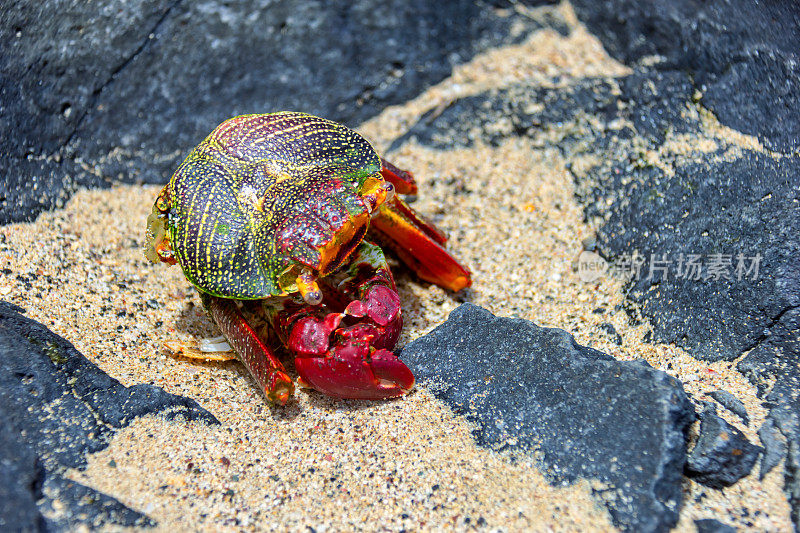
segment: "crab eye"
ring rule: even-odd
[[[296,279],[297,287],[302,297],[307,304],[312,306],[320,304],[322,302],[323,296],[314,276],[310,270],[306,268],[304,268]]]
[[[323,299],[323,294],[319,291],[311,291],[302,295],[305,302],[309,305],[313,306],[317,305],[321,303]]]
[[[388,182],[384,182],[382,186],[386,193],[385,201],[389,201],[393,197],[395,192],[395,188],[392,183]]]

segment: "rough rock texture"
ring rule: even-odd
[[[762,340],[738,365],[738,369],[757,385],[760,393],[771,408],[770,419],[786,440],[785,446],[774,438],[765,441],[768,455],[773,454],[768,461],[767,455],[761,469],[769,469],[778,461],[773,455],[784,448],[788,451],[785,466],[786,490],[793,508],[793,518],[796,528],[800,530],[800,308],[792,308],[781,315],[775,326],[766,331]]]
[[[798,410],[800,330],[796,316],[800,307],[800,232],[800,156],[796,153],[773,154],[748,142],[742,147],[733,134],[711,134],[713,120],[697,98],[691,77],[684,72],[643,70],[619,79],[586,79],[564,87],[546,88],[521,85],[458,100],[437,116],[429,113],[391,145],[395,149],[410,139],[440,149],[471,145],[477,139],[494,145],[514,136],[535,136],[544,131],[555,137],[575,178],[579,200],[585,205],[586,215],[599,223],[595,249],[619,270],[630,275],[629,296],[652,324],[655,340],[678,344],[701,360],[732,360],[748,353],[738,368],[759,385],[766,400],[775,406],[770,415],[789,442],[786,482],[796,521],[800,515],[800,494],[797,452],[800,448]],[[704,150],[690,148],[702,139],[710,139]],[[767,394],[769,380],[777,380],[777,386]],[[595,161],[587,170],[584,160]],[[573,167],[573,161],[581,162],[580,169]]]
[[[599,480],[608,486],[597,494],[605,503],[615,524],[626,530],[664,531],[676,523],[681,500],[681,471],[685,458],[685,430],[695,415],[679,381],[640,362],[620,362],[603,353],[579,345],[563,330],[541,328],[525,320],[500,318],[473,304],[464,304],[451,313],[449,320],[431,333],[412,342],[403,349],[402,357],[418,378],[441,399],[477,424],[476,437],[480,444],[500,449],[539,452],[544,473],[555,483],[568,483],[580,478]]]
[[[733,484],[750,473],[762,449],[750,443],[741,431],[730,425],[716,414],[716,409],[711,402],[707,402],[705,408],[700,415],[700,434],[696,444],[688,456],[686,467],[686,474],[696,481],[713,488],[723,488]]]
[[[773,418],[767,418],[758,431],[759,439],[764,447],[764,452],[761,458],[759,476],[762,480],[785,457],[787,452],[785,439],[780,432],[775,426],[775,422]]]
[[[712,398],[725,408],[738,416],[742,420],[745,425],[749,425],[749,419],[747,411],[743,403],[731,393],[723,390],[717,390],[708,394]]]
[[[574,1],[579,16],[602,41],[611,54],[632,65],[656,55],[663,59],[655,65],[659,72],[688,72],[701,104],[712,111],[723,124],[756,137],[769,149],[777,152],[775,159],[757,158],[747,153],[732,165],[700,164],[700,181],[721,188],[718,197],[704,206],[704,213],[692,216],[706,225],[718,250],[724,253],[725,243],[735,244],[744,253],[761,252],[767,272],[753,284],[750,303],[734,282],[721,284],[711,300],[702,299],[710,294],[686,293],[673,282],[660,287],[661,296],[649,310],[650,315],[672,316],[674,321],[692,322],[690,308],[683,306],[673,309],[672,301],[708,301],[711,323],[704,317],[697,324],[713,324],[711,339],[692,327],[677,328],[700,356],[710,356],[708,348],[720,344],[719,356],[732,359],[753,349],[739,367],[759,386],[766,400],[775,405],[769,415],[787,440],[786,489],[792,504],[794,525],[800,530],[800,430],[798,402],[800,335],[797,322],[787,317],[800,307],[800,266],[789,258],[798,256],[800,238],[795,228],[800,227],[800,165],[799,161],[800,133],[800,11],[794,3],[716,2],[702,4],[689,0],[648,0],[633,3],[622,0],[605,0],[601,2]],[[671,220],[657,229],[648,224],[643,242],[653,251],[675,253],[681,250],[679,239],[669,240]],[[641,197],[611,211],[629,214],[626,229],[634,228],[639,219],[656,213],[656,204]],[[663,204],[679,204],[684,193],[655,184]],[[605,254],[620,253],[619,243],[607,242],[600,246]],[[775,389],[767,394],[767,379],[776,380]],[[776,198],[772,213],[760,210]],[[737,332],[716,327],[722,323],[733,325]],[[732,335],[739,340],[727,345],[722,339]],[[759,188],[771,196],[756,198]],[[748,183],[740,197],[739,183]],[[708,248],[695,246],[699,254]],[[765,278],[775,280],[765,285]]]
[[[145,526],[153,524],[147,517],[128,508],[116,500],[62,477],[66,468],[80,468],[86,465],[85,455],[105,448],[112,434],[138,416],[165,411],[168,418],[180,417],[216,423],[216,419],[193,400],[169,394],[151,384],[125,387],[92,364],[70,344],[41,325],[20,315],[22,310],[0,301],[0,417],[4,425],[0,437],[0,526],[14,530],[51,531],[71,530],[81,525],[92,527],[102,523]]]
[[[773,158],[748,149],[733,161],[718,161],[718,157],[731,147],[722,145],[710,154],[697,154],[696,159],[667,161],[675,173],[668,173],[645,158],[640,141],[645,138],[650,149],[657,149],[669,134],[693,134],[703,129],[699,120],[683,117],[687,105],[694,109],[690,80],[684,73],[638,73],[619,80],[587,80],[572,86],[547,89],[522,85],[492,94],[480,95],[457,101],[432,121],[427,115],[392,145],[394,149],[411,137],[426,145],[443,149],[472,144],[477,126],[483,141],[495,144],[514,135],[532,135],[550,127],[562,136],[560,145],[568,159],[589,155],[603,157],[586,175],[576,176],[580,198],[586,204],[587,216],[606,219],[597,236],[598,250],[611,261],[622,261],[636,250],[645,263],[633,281],[631,294],[654,324],[657,339],[682,345],[699,357],[711,360],[734,359],[755,346],[785,310],[800,303],[800,268],[793,259],[800,251],[800,241],[793,229],[800,226],[800,211],[794,206],[800,195],[800,157]],[[692,275],[676,276],[683,253],[683,274],[688,274],[689,255],[701,255],[700,268]],[[708,268],[715,253],[720,255],[724,270],[716,273]],[[662,270],[657,262],[650,272],[651,257],[669,260]],[[600,131],[586,119],[587,114],[603,121]],[[510,123],[507,130],[496,126],[503,122]],[[758,258],[758,272],[752,266],[753,258]],[[740,253],[743,269],[738,271]]]
[[[697,528],[697,533],[736,533],[736,529],[728,525],[713,519],[703,519],[701,520],[696,520],[695,524]]]
[[[657,64],[658,70],[691,72],[696,86],[702,93],[702,104],[712,110],[723,123],[740,131],[757,136],[772,150],[789,151],[800,147],[800,123],[793,118],[800,107],[800,66],[797,61],[800,48],[800,11],[792,2],[764,4],[756,1],[698,3],[692,0],[648,0],[633,2],[622,0],[573,0],[573,4],[580,18],[601,40],[611,55],[631,65],[654,56],[662,58]]]
[[[0,223],[30,219],[42,210],[61,205],[77,186],[101,186],[117,179],[132,182],[164,182],[187,152],[223,120],[237,114],[299,109],[353,125],[390,104],[402,102],[448,75],[453,65],[490,46],[522,39],[536,24],[522,16],[499,16],[491,5],[470,1],[448,3],[348,1],[322,3],[306,1],[188,2],[177,0],[105,0],[88,4],[50,0],[43,2],[16,1],[4,4],[0,37],[0,127],[5,133],[0,140],[0,175],[11,177],[0,197]]]

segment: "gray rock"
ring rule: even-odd
[[[718,416],[713,403],[705,401],[706,406],[700,416],[700,433],[696,444],[689,454],[686,465],[686,474],[697,482],[717,489],[730,486],[750,473],[762,449],[750,443],[741,432]]]
[[[168,419],[178,417],[218,424],[214,416],[199,406],[194,400],[169,394],[159,388],[149,385],[124,386],[91,363],[70,344],[41,325],[22,316],[19,308],[0,301],[0,419],[4,420],[0,438],[0,524],[3,530],[56,531],[75,530],[80,524],[93,528],[105,523],[127,526],[154,525],[150,519],[108,496],[67,479],[63,475],[67,468],[83,468],[86,464],[86,455],[104,449],[117,429],[127,426],[137,416],[164,411]],[[64,508],[64,512],[52,513],[52,502],[57,498]]]
[[[170,0],[136,0],[125,2],[114,0],[101,0],[90,4],[69,2],[61,0],[37,2],[12,0],[3,4],[3,19],[0,25],[0,40],[3,44],[0,59],[3,75],[0,79],[0,124],[5,134],[0,142],[0,152],[22,159],[30,155],[36,157],[56,154],[73,136],[77,127],[94,105],[97,97],[133,56],[137,55],[148,41],[148,36],[177,2]]]
[[[792,519],[796,528],[800,530],[800,363],[800,308],[794,307],[781,314],[772,326],[764,331],[756,346],[738,365],[738,369],[746,375],[758,388],[759,394],[770,408],[769,418],[786,440],[785,448],[779,444],[770,450],[770,458],[765,460],[764,468],[781,459],[774,455],[786,449],[785,478],[785,488],[792,506]]]
[[[749,419],[747,411],[743,403],[731,393],[723,390],[716,390],[708,394],[710,396],[728,410],[735,414],[743,421],[745,425],[749,425]]]
[[[774,394],[763,388],[761,394],[774,407],[769,414],[789,445],[768,447],[761,465],[769,470],[781,449],[789,450],[784,472],[795,528],[800,530],[800,428],[796,413],[800,412],[796,391],[800,383],[797,367],[800,333],[782,317],[800,305],[800,274],[795,260],[799,250],[797,205],[799,165],[796,157],[800,139],[800,31],[800,11],[793,3],[715,2],[699,4],[690,0],[647,0],[633,3],[622,0],[605,0],[600,4],[583,0],[573,1],[577,13],[613,55],[632,65],[653,54],[664,58],[657,68],[661,71],[677,70],[690,73],[702,102],[725,125],[758,137],[769,148],[792,156],[783,165],[744,154],[743,161],[721,170],[713,179],[731,194],[705,204],[704,211],[690,215],[707,228],[716,228],[715,243],[730,242],[750,243],[745,254],[764,253],[766,272],[752,285],[752,299],[732,284],[717,285],[717,292],[683,293],[686,300],[709,303],[710,315],[697,320],[687,307],[672,308],[673,297],[681,298],[682,290],[667,285],[659,288],[663,298],[648,310],[648,316],[674,316],[674,323],[661,331],[676,331],[677,340],[699,348],[701,356],[710,354],[703,346],[726,343],[721,339],[739,339],[720,352],[731,359],[756,348],[739,366],[755,384],[763,383],[764,375],[776,380]],[[778,202],[769,208],[776,214],[757,214],[747,208],[763,201],[748,194],[739,198],[736,184],[744,181],[756,186],[765,186]],[[618,210],[629,212],[628,220],[617,228],[617,232],[634,229],[638,225],[637,214],[658,213],[658,208],[638,199]],[[647,226],[642,242],[651,246],[670,234],[666,226],[659,231]],[[681,204],[682,190],[659,187],[664,204]],[[713,324],[711,339],[679,323]],[[604,243],[600,247],[604,256],[622,248]],[[777,337],[783,340],[762,351],[761,343]],[[728,187],[727,171],[742,175]],[[679,242],[658,251],[678,252]],[[717,329],[721,323],[736,324],[735,329]],[[680,181],[691,184],[688,171]],[[721,215],[721,207],[737,216]],[[699,169],[716,166],[700,162]]]
[[[800,238],[793,228],[800,227],[800,212],[792,207],[800,192],[800,157],[790,156],[775,158],[744,149],[735,161],[718,161],[728,146],[720,146],[718,152],[695,155],[696,159],[675,166],[670,175],[640,159],[641,148],[630,140],[636,134],[657,150],[667,130],[677,133],[701,132],[703,125],[686,117],[682,110],[692,105],[692,88],[685,73],[640,72],[620,80],[585,80],[567,88],[551,89],[521,85],[493,93],[464,98],[453,103],[435,119],[425,116],[392,145],[393,150],[409,139],[441,149],[470,145],[476,128],[486,143],[496,144],[509,137],[531,135],[551,127],[565,135],[559,144],[567,159],[594,154],[603,162],[584,175],[576,176],[578,198],[585,204],[587,217],[606,220],[596,235],[599,253],[614,264],[623,264],[635,250],[646,261],[630,284],[630,296],[653,323],[655,340],[681,345],[697,357],[709,360],[734,359],[751,349],[784,311],[800,304],[800,269],[794,259],[800,252]],[[588,114],[606,125],[621,121],[635,123],[636,128],[596,130],[584,117]],[[667,258],[666,269],[649,269],[652,259]],[[697,271],[690,271],[686,265],[690,254],[699,256]],[[508,132],[491,126],[501,119],[513,125]],[[724,267],[719,273],[709,269],[716,256]]]
[[[153,527],[158,524],[145,515],[126,506],[114,498],[55,473],[44,473],[39,481],[42,499],[38,501],[38,511],[45,516],[46,531],[63,531],[67,532],[79,530],[81,526],[88,526],[93,530],[105,525],[125,526],[142,529]],[[57,495],[59,506],[54,505],[55,498],[44,495]]]
[[[694,154],[682,160],[661,160],[673,168],[669,174],[641,159],[641,142],[658,151],[667,131],[682,133],[702,132],[703,126],[682,111],[694,105],[692,80],[683,72],[641,70],[621,80],[583,80],[565,88],[551,89],[521,85],[456,101],[438,117],[426,116],[393,144],[394,149],[410,138],[441,149],[470,144],[469,131],[478,131],[482,140],[494,145],[511,136],[534,136],[543,129],[561,134],[559,145],[567,162],[576,157],[594,156],[602,163],[585,173],[575,174],[577,196],[584,205],[587,218],[603,221],[596,239],[596,251],[613,264],[623,266],[636,251],[646,262],[629,283],[628,298],[638,304],[630,317],[636,321],[640,310],[653,326],[654,340],[680,345],[696,357],[707,360],[733,360],[748,354],[737,367],[759,386],[760,395],[774,407],[769,414],[790,444],[787,451],[800,450],[799,387],[800,327],[795,317],[800,305],[800,232],[800,211],[796,207],[800,194],[800,156],[793,152],[777,156],[721,144],[715,152]],[[800,469],[800,457],[791,456],[786,464],[785,479],[795,521],[800,529]],[[800,111],[785,107],[777,94],[774,108],[783,110],[782,121],[800,123]],[[690,254],[699,257],[700,268],[690,274],[685,267]],[[667,259],[666,270],[649,269],[653,259]],[[506,132],[489,126],[501,118],[512,125]],[[714,260],[731,263],[715,275],[710,266]],[[719,157],[731,147],[740,153],[735,159]],[[774,390],[765,386],[775,380]]]
[[[785,440],[776,426],[773,418],[767,418],[758,431],[759,438],[764,448],[764,452],[760,461],[759,479],[763,480],[766,475],[785,457],[787,452]]]
[[[702,519],[700,520],[695,520],[695,524],[697,528],[697,533],[736,533],[736,529],[728,525],[713,519]]]
[[[421,382],[452,408],[475,422],[478,444],[511,451],[538,452],[544,474],[554,483],[568,483],[580,479],[594,479],[608,484],[608,489],[596,495],[605,503],[615,524],[624,530],[665,531],[676,523],[681,502],[681,473],[685,459],[685,431],[694,413],[679,381],[640,362],[619,362],[604,353],[579,345],[563,330],[541,328],[526,320],[501,318],[471,304],[464,304],[452,312],[447,322],[404,347],[401,356]]]
[[[800,12],[795,4],[777,2],[766,5],[756,0],[699,3],[692,0],[645,0],[634,2],[623,0],[572,0],[578,16],[601,41],[612,55],[629,64],[635,65],[646,57],[658,56],[663,58],[656,68],[663,71],[676,70],[690,73],[702,95],[702,101],[723,123],[740,131],[757,136],[770,148],[781,151],[791,151],[800,146],[800,122],[791,118],[800,108],[800,70],[798,64],[800,45]]]
[[[712,157],[676,167],[673,175],[669,176],[654,168],[633,169],[623,177],[612,176],[609,169],[598,169],[594,176],[599,184],[587,195],[598,199],[610,199],[613,206],[605,211],[609,221],[598,231],[598,240],[605,256],[619,263],[636,251],[646,260],[642,270],[631,283],[630,297],[639,303],[644,314],[652,320],[656,340],[681,345],[695,356],[707,360],[733,360],[754,347],[764,333],[786,309],[800,303],[800,280],[794,258],[800,251],[800,236],[791,228],[800,227],[800,213],[792,207],[793,199],[800,192],[795,177],[800,174],[800,158],[791,157],[776,159],[744,149],[741,158],[728,162],[716,163]],[[667,272],[648,268],[657,264],[654,259],[666,260]],[[689,271],[690,256],[695,256],[697,268]],[[716,273],[712,270],[715,262],[724,268]]]
[[[418,0],[382,2],[372,0],[321,2],[305,0],[250,0],[245,2],[158,0],[104,0],[88,3],[46,0],[4,2],[0,31],[0,123],[0,173],[28,184],[35,176],[41,181],[35,197],[5,181],[5,204],[0,199],[0,223],[31,219],[79,186],[101,187],[113,181],[164,183],[183,157],[219,123],[237,114],[289,110],[307,111],[353,126],[389,105],[403,102],[450,74],[452,66],[491,46],[521,40],[538,24],[523,15],[499,16],[491,5],[465,0],[436,4]],[[512,25],[523,30],[511,34]]]
[[[40,496],[39,491],[35,490],[37,483],[40,479],[40,467],[37,463],[37,457],[33,450],[20,441],[20,436],[10,431],[2,430],[0,434],[0,529],[4,531],[18,530],[23,531],[39,531],[44,529],[44,519],[37,507],[37,501]]]

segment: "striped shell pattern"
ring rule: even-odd
[[[302,113],[284,112],[271,114],[239,116],[224,122],[193,150],[173,175],[166,189],[168,206],[166,226],[174,255],[188,280],[203,292],[222,297],[241,299],[257,299],[291,292],[294,278],[303,266],[315,268],[325,265],[323,275],[339,266],[347,257],[320,258],[320,246],[337,238],[336,232],[350,231],[349,239],[356,244],[362,239],[368,223],[369,211],[361,197],[366,186],[382,182],[380,158],[370,144],[356,132],[330,121]]]

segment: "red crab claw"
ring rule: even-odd
[[[298,304],[294,310],[286,307],[272,314],[271,321],[288,348],[295,356],[295,366],[302,384],[334,397],[360,399],[387,399],[405,395],[414,385],[413,373],[390,350],[396,342],[402,328],[400,302],[391,274],[379,249],[369,243],[362,243],[354,254],[345,279],[334,287],[332,281],[326,278],[319,279],[324,294],[323,305],[305,306]]]
[[[414,384],[414,377],[410,370],[389,350],[382,349],[371,351],[367,342],[348,342],[335,346],[329,350],[325,357],[299,357],[295,359],[295,366],[301,379],[301,383],[333,397],[341,398],[378,400],[399,397],[410,391]]]
[[[471,273],[446,251],[443,246],[446,242],[446,236],[432,224],[425,221],[396,195],[384,203],[372,218],[370,229],[373,234],[377,233],[381,243],[393,250],[401,260],[421,278],[453,291],[458,291],[471,285]],[[394,185],[397,191],[403,193],[414,193],[417,189],[413,176],[410,172],[399,169],[382,159],[382,174],[385,179]]]

